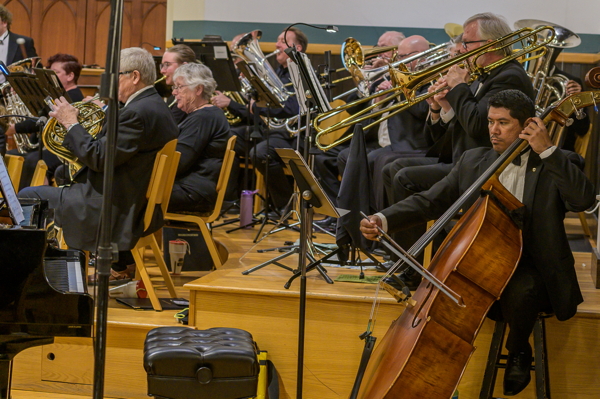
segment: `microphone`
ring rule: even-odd
[[[25,39],[23,38],[18,38],[16,41],[17,43],[20,47],[22,54],[23,59],[24,59],[28,58],[27,53],[25,46]]]
[[[46,116],[35,117],[24,115],[13,114],[10,114],[6,115],[0,115],[0,119],[5,118],[22,118],[32,120],[36,122],[36,125],[40,126],[44,126],[46,123],[48,119]]]
[[[38,127],[44,127],[48,120],[49,119],[45,116],[39,116],[41,117],[37,118],[36,125]]]

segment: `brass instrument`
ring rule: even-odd
[[[243,95],[239,92],[231,91],[225,91],[222,93],[234,101],[245,106],[247,102]],[[235,115],[231,113],[227,107],[223,111],[226,117],[229,124],[233,126],[241,122],[242,121],[241,117]]]
[[[546,54],[546,47],[555,37],[554,29],[550,26],[544,26],[536,29],[524,28],[506,35],[475,49],[434,65],[421,71],[409,72],[408,68],[402,63],[396,68],[390,66],[389,71],[393,87],[318,115],[313,122],[317,134],[315,140],[317,147],[323,150],[327,150],[352,138],[352,133],[328,145],[320,145],[320,138],[338,129],[346,128],[369,119],[375,120],[364,127],[365,131],[415,104],[433,96],[437,92],[430,92],[417,95],[417,91],[427,84],[445,75],[451,66],[458,65],[469,69],[470,75],[469,84],[481,76],[510,61],[518,59],[522,62],[530,61]],[[325,129],[319,127],[322,121],[359,104],[373,100],[381,96],[386,96],[385,99],[369,106],[353,115]],[[477,60],[485,54],[504,52],[503,58],[484,67],[478,65]],[[406,98],[391,106],[383,106],[393,99],[398,98],[401,93]],[[519,42],[522,44],[522,48],[513,52],[508,51],[512,45]],[[540,37],[541,32],[549,30],[543,41]],[[373,110],[380,108],[377,112]]]
[[[530,28],[534,29],[543,26],[552,26],[555,32],[555,36],[547,46],[548,51],[545,56],[528,62],[524,66],[532,81],[536,95],[535,102],[536,112],[539,116],[546,109],[557,104],[567,96],[566,86],[569,80],[565,75],[553,73],[556,58],[562,49],[577,47],[581,42],[580,37],[568,29],[552,23],[543,21],[527,19],[517,21],[514,25],[516,29],[525,28]]]
[[[385,75],[389,73],[390,69],[395,68],[402,64],[407,64],[415,60],[423,59],[416,70],[423,69],[435,63],[448,59],[451,55],[448,49],[454,43],[450,42],[446,42],[414,55],[378,68],[368,69],[364,68],[365,64],[364,60],[370,52],[363,52],[360,42],[352,38],[348,38],[342,46],[343,65],[349,71],[358,91],[359,97],[365,97],[369,95],[369,89],[373,83]],[[378,48],[378,50],[384,50],[390,48]]]
[[[0,90],[4,103],[4,107],[6,115],[16,115],[33,116],[21,99],[14,91],[9,83],[6,82],[0,85]],[[40,67],[41,57],[32,57],[16,62],[6,67],[10,73],[23,72],[33,74],[33,68]],[[30,139],[29,133],[15,133],[14,138],[17,150],[22,154],[38,148],[39,143],[33,143]],[[8,123],[15,124],[24,120],[24,118],[10,117]]]
[[[49,151],[68,163],[71,177],[83,166],[78,160],[76,156],[63,146],[63,141],[68,131],[54,118],[50,118],[46,124],[42,133],[42,140],[44,144]],[[91,101],[99,98],[97,96],[87,101],[83,101],[70,104],[79,110],[78,121],[87,132],[94,138],[100,133],[105,115],[101,107]]]
[[[248,63],[253,65],[254,69],[261,80],[277,98],[281,102],[286,101],[289,97],[289,93],[271,66],[266,60],[266,58],[257,41],[263,36],[261,30],[256,30],[243,35],[238,41],[232,45],[234,52]]]

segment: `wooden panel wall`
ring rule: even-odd
[[[110,0],[3,0],[2,2],[13,14],[12,32],[32,37],[39,55],[46,61],[50,56],[59,52],[72,54],[78,57],[83,64],[105,66],[110,16]],[[123,19],[122,48],[141,45],[155,55],[161,55],[162,51],[154,51],[149,43],[163,47],[165,42],[166,28],[166,0],[126,0]]]

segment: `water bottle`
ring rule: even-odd
[[[252,227],[250,224],[252,223],[253,211],[253,197],[256,191],[246,190],[241,191],[240,210],[240,215],[239,219],[240,227],[246,226],[246,228]]]

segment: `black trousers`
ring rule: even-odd
[[[257,144],[250,152],[251,159],[256,158],[256,168],[265,176],[268,168],[267,189],[276,208],[280,209],[284,208],[293,193],[293,186],[284,172],[284,164],[275,150],[277,148],[289,148],[296,149],[297,137],[290,137],[290,133],[286,131],[269,131],[268,147],[266,139]],[[300,146],[302,153],[302,142]],[[267,165],[267,157],[268,159],[268,167]]]
[[[389,204],[393,204],[402,200],[416,193],[425,191],[448,174],[452,168],[451,164],[438,163],[436,158],[400,158],[393,162],[386,165],[383,169],[383,176],[385,188],[388,198]],[[407,250],[426,232],[426,223],[423,224],[406,229],[392,235],[395,241],[402,247]],[[421,260],[423,256],[420,256],[416,259]]]
[[[61,197],[63,194],[63,187],[41,186],[36,187],[28,187],[20,191],[19,190],[18,198],[33,198],[45,200],[48,200],[48,205],[50,209],[57,209],[61,203]],[[135,263],[131,251],[119,251],[119,258],[117,262],[112,263],[111,267],[116,271],[122,271],[126,269],[127,265]],[[62,225],[58,219],[56,220],[57,226],[61,227]]]
[[[379,211],[393,204],[388,202],[384,181],[384,167],[389,164],[399,159],[406,158],[423,158],[426,152],[420,151],[396,151],[392,150],[391,146],[381,148],[377,149],[369,153],[368,156],[370,165],[372,164],[371,170],[373,176],[372,187],[374,191],[375,208]]]
[[[538,270],[526,260],[522,260],[517,267],[515,272],[499,299],[492,307],[489,314],[490,318],[497,320],[501,318],[506,321],[509,327],[509,331],[506,343],[506,349],[510,352],[521,352],[529,349],[529,338],[533,330],[535,322],[540,312],[552,312],[552,308],[547,290],[543,282],[543,278]]]

